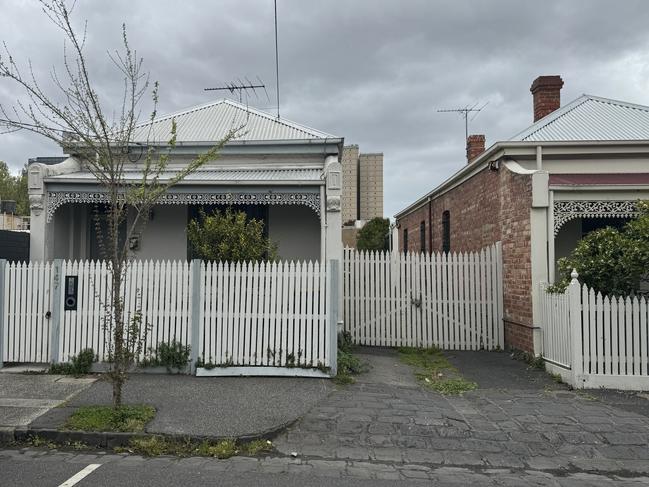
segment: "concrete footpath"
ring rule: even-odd
[[[78,379],[66,376],[56,375],[7,373],[3,371],[0,375],[0,441],[5,440],[10,436],[15,428],[24,428],[47,412],[64,404],[82,391],[88,388],[95,382],[95,378],[82,378]]]
[[[250,439],[272,435],[293,423],[334,390],[330,380],[319,379],[279,378],[199,378],[183,375],[132,374],[124,387],[123,398],[125,404],[147,404],[156,408],[156,416],[146,427],[145,433],[197,438],[231,438]],[[28,426],[34,435],[42,430],[44,437],[48,437],[44,430],[60,430],[67,419],[77,407],[84,405],[106,405],[111,403],[112,392],[111,385],[106,381],[98,380],[65,403],[49,410],[31,421]],[[111,434],[113,444],[120,444],[128,440],[125,435]],[[86,443],[93,444],[102,435],[87,435]]]

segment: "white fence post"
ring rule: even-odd
[[[8,319],[7,312],[8,311],[5,306],[5,302],[6,298],[5,293],[5,274],[8,261],[4,259],[0,259],[0,370],[3,366],[4,348],[4,335],[5,323]]]
[[[55,259],[53,262],[52,271],[51,310],[50,318],[51,322],[50,331],[50,363],[58,363],[60,359],[59,354],[60,327],[61,321],[61,294],[63,287],[61,271],[62,271],[62,259]]]
[[[190,352],[191,356],[190,371],[195,370],[198,357],[199,357],[200,332],[203,328],[201,321],[201,316],[200,307],[205,289],[201,285],[200,278],[202,261],[199,259],[193,259],[190,264],[191,286],[190,296],[191,308],[191,339]]]
[[[338,325],[339,307],[338,296],[340,292],[339,285],[339,261],[332,258],[329,262],[329,267],[327,277],[329,289],[328,318],[329,344],[330,368],[332,377],[337,374],[337,343],[338,337],[337,332]]]
[[[567,291],[569,300],[569,309],[572,351],[571,352],[572,358],[571,367],[573,378],[573,387],[579,388],[583,388],[583,382],[581,378],[583,373],[582,328],[582,318],[581,287],[578,278],[577,270],[573,269],[571,276],[572,279]]]

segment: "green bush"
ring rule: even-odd
[[[558,261],[559,273],[558,283],[548,290],[554,292],[563,292],[570,282],[572,269],[576,269],[579,274],[579,280],[595,290],[610,295],[628,295],[636,293],[640,290],[641,283],[649,278],[649,202],[638,202],[640,216],[626,223],[621,230],[609,227],[593,231],[580,240],[571,255]]]
[[[212,213],[208,214],[201,210],[198,219],[191,220],[187,229],[188,237],[192,251],[200,259],[211,261],[229,261],[233,262],[275,260],[278,248],[264,235],[264,222],[256,219],[248,219],[246,213],[226,208],[225,212],[215,209]]]
[[[378,217],[372,219],[365,224],[358,233],[357,242],[356,246],[358,250],[374,251],[389,250],[389,243],[390,223],[388,219]]]
[[[64,363],[59,363],[51,364],[49,371],[52,374],[72,375],[77,376],[85,375],[90,373],[92,365],[95,361],[95,354],[92,348],[83,349],[78,355],[71,357],[70,362]]]

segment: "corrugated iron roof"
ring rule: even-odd
[[[311,182],[321,181],[322,169],[314,168],[278,168],[256,169],[240,169],[202,168],[184,177],[183,182],[284,182],[288,183]],[[53,181],[71,180],[78,181],[97,181],[90,171],[78,171],[80,172],[58,175],[47,179]],[[126,170],[123,175],[125,181],[141,181],[143,176],[141,171],[130,171]],[[178,173],[174,171],[168,171],[161,173],[159,180],[164,181],[170,179]]]
[[[140,125],[135,129],[133,141],[144,142],[148,141],[165,142],[171,138],[172,118],[177,122],[177,142],[215,142],[221,140],[232,130],[241,127],[239,134],[234,140],[241,141],[313,140],[338,138],[337,137],[285,119],[279,119],[269,114],[230,100],[224,99],[208,104],[194,107],[156,119],[153,123],[149,122]]]
[[[583,95],[572,102],[546,116],[509,140],[516,141],[592,141],[649,140],[649,107],[590,95]]]

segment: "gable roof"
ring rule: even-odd
[[[598,97],[585,94],[570,103],[556,110],[527,128],[510,139],[512,141],[587,141],[600,140],[604,141],[643,140],[649,140],[649,107],[606,98]]]
[[[279,119],[269,114],[227,99],[223,99],[207,104],[193,107],[155,119],[153,123],[149,122],[138,125],[135,130],[133,140],[140,142],[152,141],[165,142],[169,140],[171,136],[172,119],[175,119],[177,126],[177,141],[185,143],[192,142],[216,142],[224,138],[229,131],[238,127],[243,126],[239,136],[233,140],[238,141],[270,141],[293,140],[318,140],[333,139],[337,137],[285,119]]]

